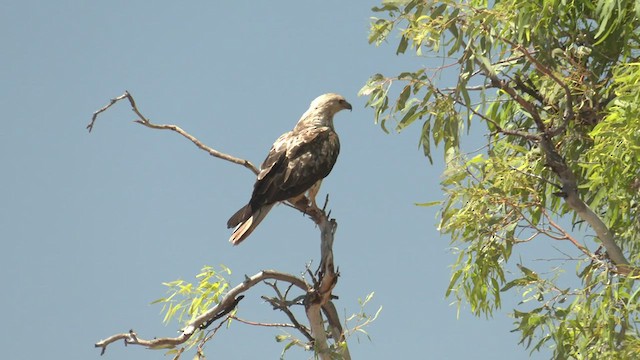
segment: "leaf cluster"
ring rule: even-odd
[[[212,266],[205,266],[201,269],[200,273],[196,275],[197,283],[193,283],[182,280],[177,280],[170,282],[162,283],[168,288],[167,292],[168,296],[153,301],[152,304],[163,304],[161,311],[164,315],[163,323],[168,324],[175,319],[181,324],[189,323],[218,303],[220,299],[228,289],[229,285],[225,277],[231,274],[231,270],[220,264],[220,270],[216,271]],[[189,338],[189,347],[193,346],[202,340],[204,333],[199,330],[194,337]]]

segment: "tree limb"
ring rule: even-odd
[[[297,287],[305,292],[304,303],[307,316],[310,323],[311,335],[303,325],[299,325],[291,313],[290,318],[296,327],[308,338],[313,341],[320,358],[330,360],[331,354],[325,330],[321,309],[325,312],[338,351],[343,359],[351,359],[346,344],[342,344],[345,338],[336,310],[331,302],[333,289],[337,283],[338,273],[335,268],[332,247],[337,224],[335,219],[330,219],[324,208],[320,209],[303,195],[286,203],[308,216],[317,224],[321,232],[321,260],[317,278],[311,288],[303,278],[271,270],[263,271],[249,278],[229,291],[218,304],[188,323],[180,332],[178,337],[155,338],[151,340],[140,339],[134,331],[114,335],[96,343],[95,347],[102,348],[101,355],[105,352],[107,346],[115,341],[124,340],[126,344],[139,345],[154,349],[172,347],[185,343],[198,330],[203,330],[217,320],[231,312],[242,298],[242,294],[258,283],[267,280],[279,280]],[[121,100],[127,99],[138,118],[135,122],[153,129],[175,131],[214,157],[240,165],[258,174],[258,170],[251,162],[218,151],[202,143],[196,138],[175,125],[162,125],[151,123],[139,110],[132,95],[126,90],[125,93],[113,99],[106,105],[94,113],[87,129],[91,132],[99,115]]]
[[[151,349],[166,348],[171,348],[184,343],[198,330],[211,323],[211,319],[213,319],[221,313],[228,313],[236,307],[240,295],[262,281],[272,279],[287,282],[298,287],[304,291],[308,290],[305,282],[301,278],[288,274],[271,270],[264,270],[248,278],[242,283],[227,292],[220,302],[209,310],[196,318],[185,326],[177,337],[171,337],[155,338],[151,340],[147,340],[140,338],[132,329],[127,333],[117,334],[95,343],[95,347],[102,348],[101,354],[104,354],[108,345],[119,340],[124,340],[126,345],[130,344],[143,346]]]
[[[549,136],[543,136],[540,146],[546,155],[547,163],[560,180],[563,189],[562,196],[569,207],[573,209],[580,218],[588,223],[595,232],[598,238],[606,249],[609,256],[612,261],[617,267],[618,272],[622,274],[629,274],[632,270],[621,249],[616,242],[614,237],[600,217],[591,210],[585,202],[579,197],[578,190],[577,179],[562,157],[556,151]]]
[[[340,322],[339,316],[336,308],[332,301],[328,301],[327,303],[322,306],[323,312],[327,319],[330,328],[331,334],[333,338],[336,343],[342,343],[346,340],[345,336],[344,331]],[[349,352],[343,352],[343,359],[348,359]]]

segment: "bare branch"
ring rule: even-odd
[[[286,298],[286,295],[283,296],[275,284],[271,283],[265,281],[266,284],[272,287],[277,294],[278,298],[272,298],[264,296],[261,298],[268,302],[272,305],[274,309],[280,310],[284,312],[290,320],[295,328],[303,334],[310,342],[314,342],[314,339],[311,334],[309,329],[305,326],[301,324],[297,319],[293,313],[289,308],[292,304],[296,304],[299,300],[297,298],[292,301],[288,301]],[[304,296],[303,298],[300,300],[304,300]]]
[[[544,209],[543,209],[542,213],[545,218],[549,224],[558,231],[562,233],[564,236],[562,240],[568,240],[578,248],[582,252],[586,255],[592,258],[596,258],[586,247],[581,244],[570,234],[554,221]]]
[[[210,325],[212,319],[222,313],[227,313],[235,308],[238,302],[237,298],[243,293],[247,291],[257,284],[265,280],[272,279],[287,282],[298,287],[304,291],[308,290],[304,280],[296,276],[271,270],[267,270],[256,274],[248,278],[242,283],[230,290],[217,305],[187,324],[180,332],[180,335],[176,337],[155,338],[151,340],[146,340],[138,337],[136,333],[132,330],[127,333],[117,334],[95,343],[95,347],[102,348],[101,354],[104,354],[107,346],[112,343],[119,340],[124,340],[126,344],[140,345],[151,349],[166,348],[171,348],[184,343],[198,330]]]
[[[337,224],[334,219],[330,219],[324,215],[318,225],[321,231],[321,263],[318,272],[318,281],[314,285],[314,289],[308,292],[305,301],[305,310],[310,322],[312,334],[315,339],[315,348],[322,360],[331,358],[327,343],[327,338],[324,327],[322,317],[321,310],[325,310],[329,314],[328,318],[333,337],[336,344],[340,343],[344,338],[344,334],[340,323],[335,321],[337,318],[335,309],[331,303],[331,293],[336,284],[339,275],[334,266],[334,260],[332,248],[335,233],[337,229]],[[350,354],[346,346],[338,346],[342,359],[350,359]]]
[[[332,301],[328,301],[322,308],[323,312],[326,317],[331,330],[331,334],[333,338],[336,343],[340,343],[346,341],[345,336],[343,328],[338,315],[337,310],[335,306]]]
[[[556,188],[561,190],[562,188],[563,187],[541,176],[531,173],[525,172],[515,167],[511,166],[509,166],[510,169],[514,171],[518,172],[526,176],[532,177],[537,179],[550,185],[555,187]]]
[[[314,338],[314,348],[321,360],[331,360],[331,355],[322,317],[320,310],[321,306],[315,301],[317,297],[315,293],[311,292],[307,294],[310,301],[305,302],[307,316],[311,325],[311,331]]]
[[[197,349],[197,353],[199,360],[200,358],[204,359],[205,358],[203,354],[204,346],[208,341],[212,339],[222,326],[229,321],[229,319],[233,317],[229,314],[226,319],[218,324],[214,329],[209,331],[199,344]],[[183,347],[181,350],[185,349]]]
[[[200,325],[200,329],[205,329],[209,327],[212,323],[219,319],[228,314],[236,308],[238,304],[244,297],[244,295],[239,295],[233,302],[233,303],[228,306],[222,311],[217,314],[213,317],[205,322],[204,324]]]
[[[256,322],[243,319],[236,316],[230,316],[230,318],[237,321],[248,325],[266,327],[281,327],[292,328],[296,328],[298,327],[294,324],[288,323],[270,323]],[[314,339],[310,339],[311,342]]]
[[[127,92],[126,90],[124,94],[110,100],[109,104],[106,105],[101,108],[93,113],[92,119],[91,122],[86,127],[90,133],[93,129],[96,120],[98,115],[105,111],[112,106],[117,102],[125,98],[129,98],[129,99],[135,110],[135,103],[133,99],[130,95],[128,91]]]
[[[621,274],[630,274],[633,270],[630,266],[621,249],[617,244],[613,235],[601,218],[590,209],[586,203],[579,197],[577,180],[574,173],[568,166],[565,161],[557,152],[549,136],[544,134],[540,143],[542,149],[546,156],[547,163],[560,180],[562,184],[562,191],[561,195],[565,201],[576,213],[580,218],[588,223],[595,232],[606,249],[609,256],[618,269]]]
[[[149,128],[163,130],[171,130],[181,135],[189,140],[199,148],[205,151],[214,157],[240,165],[241,165],[250,170],[255,174],[258,174],[258,170],[250,161],[232,156],[228,154],[220,152],[204,144],[194,137],[176,125],[164,124],[154,124],[140,112],[132,95],[126,90],[124,94],[110,100],[110,103],[93,113],[91,122],[86,126],[90,133],[93,129],[98,116],[100,114],[105,111],[119,101],[125,99],[129,100],[132,110],[139,118],[139,119],[133,121]]]

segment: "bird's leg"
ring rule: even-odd
[[[308,191],[308,197],[311,203],[311,207],[315,210],[315,209],[319,210],[319,208],[317,205],[316,201],[316,197],[319,191],[321,186],[322,180],[318,180]]]
[[[305,193],[304,193],[288,199],[287,201],[292,204],[301,207],[309,207],[309,202],[305,195]]]
[[[313,185],[304,193],[294,197],[288,199],[287,201],[293,204],[298,206],[302,206],[308,209],[321,211],[316,202],[316,196],[319,191],[322,180],[320,180]]]
[[[288,199],[287,202],[296,208],[300,210],[306,215],[310,217],[318,224],[321,219],[324,209],[319,208],[316,202],[316,196],[319,191],[319,189],[322,181],[318,181],[312,186],[304,193],[294,197]]]

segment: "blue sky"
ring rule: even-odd
[[[358,300],[375,291],[368,312],[383,306],[379,319],[367,329],[370,336],[349,339],[353,359],[508,359],[529,358],[528,351],[518,346],[511,319],[499,312],[490,320],[474,318],[464,306],[459,316],[444,295],[455,255],[450,252],[448,239],[436,231],[436,209],[416,207],[414,203],[440,199],[441,154],[432,167],[417,146],[419,126],[391,136],[383,133],[357,93],[370,75],[378,72],[393,74],[431,64],[432,59],[395,55],[395,44],[378,48],[367,44],[370,9],[377,1],[325,1],[241,2],[19,1],[0,5],[0,27],[3,55],[0,60],[1,94],[0,159],[3,168],[0,195],[1,279],[4,289],[0,304],[5,335],[0,338],[4,359],[90,359],[100,357],[93,344],[104,337],[133,328],[143,337],[174,336],[178,325],[162,325],[161,306],[149,304],[166,293],[161,283],[181,278],[192,281],[202,266],[224,264],[234,271],[229,280],[234,283],[265,268],[300,274],[308,261],[319,261],[319,236],[311,221],[286,206],[276,206],[255,233],[239,247],[229,246],[226,219],[249,199],[254,177],[247,169],[210,157],[174,133],[151,130],[130,122],[135,118],[124,103],[105,112],[90,135],[85,128],[93,112],[127,89],[134,95],[142,112],[157,123],[176,123],[211,147],[260,164],[275,138],[292,127],[314,97],[326,92],[341,92],[353,105],[355,110],[338,114],[335,121],[342,145],[337,165],[323,184],[320,199],[329,192],[331,213],[339,223],[334,250],[341,276],[334,293],[340,297],[335,304],[342,315],[359,311]],[[283,345],[273,340],[281,331],[235,324],[207,344],[209,358],[239,359],[278,358]],[[239,315],[255,321],[284,322],[286,318],[259,299],[262,294],[271,295],[268,287],[257,287],[241,303]],[[103,359],[164,359],[163,352],[114,344],[108,349]],[[307,359],[310,354],[292,349],[287,359]],[[517,294],[507,294],[506,309],[519,301]]]

